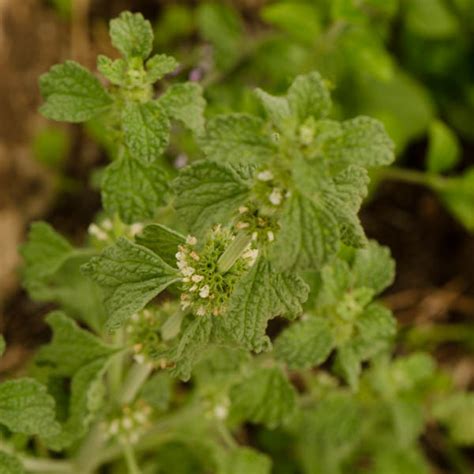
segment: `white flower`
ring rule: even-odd
[[[122,420],[121,425],[122,423],[123,428],[127,429],[125,430],[130,430],[133,426],[133,421],[132,419],[128,417],[124,417]]]
[[[217,405],[214,409],[214,414],[217,419],[222,420],[226,418],[228,414],[228,408],[224,405]]]
[[[101,224],[102,227],[106,230],[112,230],[113,226],[113,225],[110,219],[106,218]]]
[[[268,231],[267,233],[267,237],[269,242],[273,242],[274,240],[274,233],[272,231]]]
[[[186,277],[190,276],[194,274],[195,270],[193,267],[187,266],[181,269],[182,274]]]
[[[89,226],[88,230],[89,234],[101,241],[106,241],[108,238],[108,234],[101,229],[94,223]]]
[[[250,248],[243,253],[243,258],[248,259],[252,265],[256,260],[258,256],[258,249],[254,249]]]
[[[203,298],[207,298],[209,295],[209,289],[210,291],[209,285],[204,285],[201,289],[199,293],[200,297]]]
[[[257,179],[264,182],[269,181],[273,179],[273,175],[271,171],[270,170],[266,170],[257,174]]]
[[[204,278],[204,276],[196,274],[194,274],[191,278],[192,281],[196,283],[197,283],[201,282]]]
[[[243,229],[248,228],[250,224],[246,222],[242,222],[240,221],[236,224],[236,228],[240,230]]]
[[[139,233],[143,230],[143,224],[139,223],[135,223],[130,226],[130,231],[132,235],[133,236]]]
[[[282,200],[282,194],[280,190],[278,188],[274,188],[269,196],[269,200],[273,205],[277,206],[281,204]]]
[[[197,290],[198,288],[199,287],[195,284],[196,285],[191,286],[189,289],[190,292],[193,292]]]
[[[199,261],[200,259],[199,255],[194,251],[193,250],[190,254],[191,258],[192,258],[196,261]]]
[[[240,206],[238,210],[240,214],[243,214],[249,211],[248,207],[244,206]]]
[[[199,316],[204,316],[206,313],[205,307],[203,306],[201,306],[197,309],[196,314]]]
[[[188,235],[186,239],[186,243],[192,246],[196,245],[197,243],[197,238],[194,236]]]
[[[110,424],[108,431],[110,435],[114,435],[118,433],[119,428],[119,424],[118,420],[113,420]]]

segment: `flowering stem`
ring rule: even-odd
[[[245,249],[251,241],[251,236],[244,232],[240,232],[230,244],[221,256],[218,261],[218,269],[220,273],[226,273],[233,265],[236,261],[242,254]]]
[[[124,451],[124,456],[127,464],[128,470],[130,474],[140,474],[141,472],[136,460],[135,453],[132,446],[128,443],[124,443],[123,445]]]
[[[132,402],[135,398],[137,394],[141,387],[148,377],[153,369],[153,365],[146,363],[144,364],[134,364],[131,368],[124,383],[119,399],[120,404],[126,405]]]

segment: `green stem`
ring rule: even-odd
[[[130,474],[141,474],[141,471],[137,463],[137,462],[133,448],[129,443],[124,443],[123,445],[124,451],[124,455],[129,473]]]
[[[131,403],[135,398],[138,392],[153,370],[153,365],[146,363],[144,364],[134,364],[131,368],[129,372],[122,388],[121,392],[119,396],[119,401],[121,405],[126,405]]]
[[[95,457],[97,452],[100,452],[105,440],[104,434],[101,426],[98,422],[91,430],[79,449],[75,463],[77,472],[80,472],[85,474],[93,471]]]
[[[34,473],[53,474],[72,474],[75,472],[72,464],[66,461],[55,460],[47,459],[24,457],[19,457],[26,471]]]
[[[230,244],[221,256],[218,261],[218,269],[220,273],[225,273],[233,266],[236,261],[242,254],[245,249],[251,241],[251,236],[244,232],[240,232]]]
[[[446,180],[441,176],[435,175],[425,172],[410,169],[393,167],[377,169],[376,174],[378,178],[399,181],[430,187],[436,190],[442,190],[446,185]]]
[[[226,445],[229,449],[235,449],[239,446],[238,445],[236,441],[224,423],[220,421],[216,423],[216,427],[218,431],[219,434]]]

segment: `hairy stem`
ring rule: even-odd
[[[135,398],[138,392],[153,370],[153,366],[150,364],[134,364],[131,368],[128,374],[123,386],[119,397],[119,401],[121,405],[126,405],[131,403]]]
[[[219,272],[224,273],[228,271],[242,254],[245,249],[251,241],[251,236],[244,232],[240,232],[230,244],[221,256],[218,261],[218,268]]]
[[[36,458],[24,457],[20,457],[23,466],[27,472],[35,473],[50,474],[74,474],[74,470],[72,464],[66,461]]]
[[[100,452],[105,440],[104,434],[101,426],[98,422],[90,431],[79,449],[75,463],[76,471],[86,474],[93,471],[94,461],[97,452]]]
[[[442,190],[446,184],[446,180],[441,176],[435,175],[421,171],[403,168],[391,167],[377,170],[377,177],[384,179],[407,182],[408,183],[421,185],[430,187],[436,190]]]
[[[142,472],[141,471],[138,465],[133,447],[128,443],[124,443],[123,445],[124,451],[124,455],[129,473],[130,474],[139,474]]]

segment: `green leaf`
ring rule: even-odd
[[[290,108],[294,115],[299,119],[300,123],[304,122],[307,118],[312,117],[319,119],[327,117],[331,109],[332,105],[329,90],[318,72],[313,72],[309,74],[298,76],[293,82],[288,90],[287,97]]]
[[[474,166],[466,170],[463,175],[453,178],[448,178],[444,181],[443,186],[438,192],[441,199],[446,206],[465,227],[469,232],[474,232]]]
[[[178,246],[185,243],[185,237],[179,233],[161,224],[152,224],[145,227],[141,233],[134,238],[138,244],[148,248],[154,252],[164,260],[169,265],[173,267],[176,266],[176,257],[175,255],[178,250]]]
[[[67,259],[55,273],[36,281],[28,286],[28,291],[32,299],[43,302],[53,302],[59,305],[71,316],[84,322],[96,331],[100,332],[107,317],[105,308],[103,302],[103,296],[102,291],[99,286],[80,272],[80,267],[89,260],[90,256],[84,255],[76,255]]]
[[[353,453],[354,449],[360,441],[363,424],[363,414],[356,397],[346,393],[337,391],[331,391],[319,400],[317,404],[301,413],[297,427],[298,442],[296,446],[297,453],[301,459],[304,472],[318,474],[339,473],[343,472],[343,462]],[[309,445],[313,449],[308,449]]]
[[[151,85],[166,75],[174,71],[178,67],[178,63],[173,57],[163,54],[155,54],[146,62],[147,80]]]
[[[35,285],[44,278],[56,272],[61,266],[73,253],[73,249],[71,245],[48,224],[44,222],[36,222],[31,225],[27,242],[22,246],[20,251],[26,265],[24,272],[24,285],[28,288]]]
[[[48,73],[42,75],[39,81],[41,94],[45,102],[38,110],[47,118],[59,121],[74,122],[84,122],[105,111],[112,103],[112,98],[101,85],[98,79],[87,70],[74,61],[66,61],[65,63],[53,66]]]
[[[46,317],[46,321],[53,330],[53,338],[51,343],[41,347],[36,360],[39,365],[46,365],[52,368],[55,374],[62,376],[71,376],[83,366],[99,358],[108,357],[117,351],[117,349],[107,345],[90,332],[80,328],[73,320],[60,311],[56,311],[51,313]]]
[[[168,189],[168,176],[164,169],[156,163],[149,164],[125,155],[110,164],[105,170],[102,176],[101,190],[104,209],[110,214],[118,213],[123,222],[130,224],[153,218],[160,206],[164,204]]]
[[[355,287],[364,287],[373,289],[377,295],[393,283],[395,276],[395,263],[391,256],[389,248],[381,245],[372,240],[367,247],[356,251],[352,265],[352,270]]]
[[[55,420],[55,404],[54,400],[47,392],[46,387],[35,380],[28,378],[7,381],[0,384],[0,423],[6,426],[12,432],[45,437],[53,435],[59,431],[59,426]]]
[[[313,45],[321,31],[321,23],[317,6],[309,3],[286,1],[265,5],[261,11],[261,15],[264,21],[279,28],[288,33],[297,40]]]
[[[295,390],[281,370],[276,367],[271,368],[259,368],[253,371],[251,375],[247,377],[238,384],[233,386],[230,391],[231,405],[231,411],[230,415],[231,419],[244,420],[259,424],[263,424],[269,428],[274,428],[278,426],[291,418],[296,407],[296,394]]]
[[[240,447],[233,450],[226,456],[223,467],[222,465],[217,474],[270,474],[272,465],[271,459],[266,455],[247,447]]]
[[[0,450],[0,472],[3,474],[25,474],[22,464],[18,458],[11,454],[6,453]]]
[[[158,372],[148,379],[143,386],[140,392],[140,397],[147,403],[155,409],[161,412],[166,412],[168,409],[171,401],[172,393],[172,382],[168,373]]]
[[[426,158],[428,171],[435,173],[442,173],[451,170],[456,166],[460,159],[460,145],[457,137],[453,131],[445,124],[438,120],[436,120],[431,123],[429,130],[429,144]]]
[[[347,245],[354,247],[364,247],[367,243],[367,239],[361,225],[357,214],[364,199],[368,192],[367,187],[369,182],[369,178],[365,169],[355,165],[351,165],[334,177],[333,186],[327,187],[323,195],[323,199],[327,207],[333,214],[338,221],[341,240]]]
[[[412,0],[406,5],[405,14],[406,27],[411,31],[422,37],[433,39],[439,39],[452,37],[458,33],[460,26],[456,18],[442,0]]]
[[[301,314],[302,310],[301,304],[308,298],[308,287],[301,278],[293,274],[276,272],[268,260],[260,257],[250,270],[238,283],[229,301],[228,309],[221,322],[228,336],[239,344],[257,352],[267,349],[270,345],[270,340],[265,333],[268,321],[277,316],[284,316],[291,319]]]
[[[415,447],[399,449],[392,445],[380,449],[374,453],[374,466],[376,474],[404,474],[408,473],[427,474],[433,471],[422,453]]]
[[[145,20],[141,13],[137,13],[123,12],[119,17],[110,21],[110,26],[109,30],[113,46],[122,53],[124,57],[128,59],[132,57],[140,57],[144,59],[150,55],[153,45],[153,33],[151,25],[149,21]]]
[[[208,161],[201,161],[182,170],[174,183],[174,188],[176,196],[175,207],[180,218],[187,223],[192,232],[201,232],[215,223],[227,221],[240,204],[246,201],[249,191],[249,185],[229,166]]]
[[[243,26],[242,21],[237,11],[227,4],[216,2],[203,2],[198,6],[196,18],[199,31],[203,38],[211,43],[213,47],[216,62],[218,69],[228,69],[239,59],[242,43],[245,39],[243,32]]]
[[[457,444],[469,446],[474,445],[474,393],[458,392],[436,402],[433,409],[434,415],[442,424],[447,426],[451,437]]]
[[[318,203],[294,191],[285,205],[280,222],[281,229],[277,235],[273,248],[272,258],[279,268],[304,270],[305,269],[317,269],[326,262],[337,252],[340,238],[337,219],[327,209]]]
[[[291,123],[293,119],[287,98],[280,96],[274,96],[261,89],[256,89],[255,93],[262,104],[268,117],[279,130],[283,132]]]
[[[127,72],[128,68],[127,63],[124,59],[119,59],[113,60],[104,55],[99,55],[97,58],[97,67],[98,71],[114,85],[122,85],[126,84],[127,80]]]
[[[173,85],[166,90],[163,95],[159,97],[159,102],[167,112],[171,118],[180,121],[189,129],[199,134],[204,131],[204,113],[206,102],[203,96],[202,85],[192,82],[186,82]]]
[[[242,163],[249,163],[256,164],[268,160],[275,152],[274,146],[263,130],[265,122],[258,117],[250,115],[238,113],[216,116],[208,121],[206,133],[201,140],[201,147],[208,158],[222,162],[228,162],[233,164]]]
[[[325,319],[317,317],[306,317],[308,318],[293,324],[286,329],[277,337],[274,347],[276,358],[286,362],[290,368],[303,369],[307,369],[320,364],[326,360],[334,346],[332,334],[328,323]]]
[[[55,450],[61,450],[86,435],[88,429],[95,417],[97,412],[104,402],[105,389],[103,378],[109,358],[99,358],[80,368],[76,373],[72,379],[71,384],[69,406],[69,416],[63,425],[60,433],[50,437],[46,440],[49,447]]]
[[[170,122],[166,112],[158,102],[151,101],[144,103],[129,102],[124,106],[121,117],[125,143],[130,151],[131,156],[144,162],[150,164],[156,161],[161,155],[167,146],[169,141]]]
[[[179,281],[178,271],[167,264],[151,250],[131,242],[124,238],[120,238],[116,244],[105,249],[100,256],[92,258],[87,264],[82,267],[85,274],[89,276],[103,288],[105,293],[105,305],[109,314],[107,325],[109,329],[115,329],[121,326],[126,319],[136,312],[140,310],[152,299],[173,283]]]
[[[356,334],[345,344],[339,348],[336,361],[336,364],[349,384],[356,389],[358,382],[361,370],[361,363],[373,357],[379,353],[387,349],[396,333],[396,322],[390,310],[382,305],[376,303],[372,303],[358,316],[355,322]]]
[[[360,116],[353,119],[345,121],[341,123],[341,133],[332,137],[324,143],[324,154],[332,166],[339,167],[345,167],[352,164],[367,168],[378,166],[385,166],[391,164],[394,160],[394,147],[393,143],[387,134],[382,123],[372,118],[363,116]]]
[[[171,349],[168,355],[171,361],[175,364],[171,371],[172,375],[177,377],[184,381],[189,380],[193,367],[202,357],[210,339],[213,325],[212,316],[204,316],[202,317],[196,317],[185,329],[179,341],[175,347]]]

